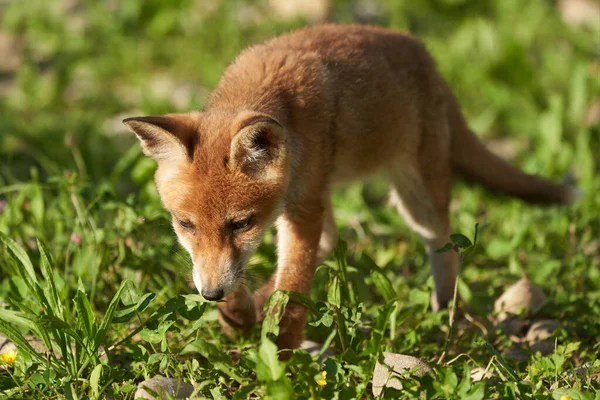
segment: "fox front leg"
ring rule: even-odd
[[[323,224],[323,208],[319,205],[311,208],[304,206],[301,213],[285,213],[277,220],[278,238],[278,267],[275,277],[275,289],[292,291],[307,295],[310,290],[317,262],[317,257]],[[307,310],[303,305],[290,301],[284,311],[280,324],[280,331],[277,343],[279,349],[284,351],[280,352],[280,359],[286,359],[290,357],[293,349],[298,348],[303,339],[303,332],[306,320]]]
[[[320,237],[316,260],[315,264],[318,265],[324,262],[332,252],[337,242],[337,235],[331,202],[327,200],[323,212],[323,225]],[[276,288],[277,275],[275,272],[262,287],[254,293],[254,300],[257,322],[261,322],[264,318],[264,305]]]

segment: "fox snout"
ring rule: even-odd
[[[202,296],[207,300],[212,301],[216,301],[222,299],[224,295],[224,293],[223,289],[218,288],[218,289],[211,290],[203,289],[201,293]]]
[[[195,265],[192,274],[194,283],[199,293],[207,300],[212,301],[216,301],[222,299],[226,293],[222,283],[212,283],[204,284],[200,275],[199,269]]]
[[[242,269],[240,263],[230,262],[213,262],[208,264],[194,260],[192,275],[194,283],[199,293],[207,300],[212,301],[216,301],[221,299],[239,286]]]

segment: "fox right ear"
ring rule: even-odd
[[[256,114],[241,120],[238,132],[235,133],[231,140],[230,155],[231,165],[246,174],[258,178],[263,178],[269,176],[273,168],[281,164],[285,159],[285,136],[283,128],[280,124],[270,117],[260,114]]]
[[[193,144],[194,130],[190,127],[188,123],[190,116],[186,114],[170,114],[160,117],[136,117],[124,119],[123,122],[129,130],[135,133],[140,140],[144,154],[158,161],[165,160],[191,160],[193,152]]]

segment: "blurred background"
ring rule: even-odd
[[[424,40],[442,72],[457,93],[473,128],[511,159],[529,147],[548,146],[538,165],[529,167],[545,174],[560,174],[572,166],[573,146],[561,142],[563,136],[575,138],[577,130],[597,124],[600,117],[600,101],[598,97],[600,4],[592,0],[533,1],[399,0],[206,0],[144,1],[38,0],[0,1],[0,175],[5,183],[31,178],[31,167],[35,165],[44,176],[69,170],[94,183],[119,176],[119,190],[132,191],[129,179],[144,187],[149,174],[143,172],[149,163],[129,151],[135,140],[120,123],[123,117],[200,109],[223,71],[242,48],[302,25],[328,21],[371,23],[411,32]],[[119,162],[126,153],[130,158],[128,165]],[[123,171],[133,166],[133,176]]]
[[[120,124],[124,117],[201,109],[225,68],[242,48],[293,28],[325,21],[369,23],[411,32],[424,41],[459,98],[471,126],[493,150],[524,169],[559,181],[569,174],[589,194],[577,211],[539,211],[517,202],[458,185],[453,220],[456,229],[471,235],[476,221],[485,221],[489,228],[481,263],[511,266],[506,273],[514,275],[531,268],[538,282],[555,273],[566,253],[587,244],[585,265],[598,264],[599,201],[600,107],[600,4],[593,0],[516,0],[478,1],[456,0],[230,0],[144,0],[33,0],[21,1],[1,0],[0,5],[0,229],[34,249],[36,236],[47,242],[65,269],[64,279],[76,285],[78,278],[93,293],[128,276],[145,288],[157,287],[175,294],[183,285],[171,284],[174,275],[183,282],[189,278],[182,269],[187,257],[177,250],[165,211],[161,208],[153,184],[154,162],[142,156],[137,140]],[[408,230],[394,210],[387,207],[384,178],[344,189],[334,197],[339,223],[354,252],[368,251],[380,266],[390,266],[393,276],[418,269],[420,282],[427,280],[428,268],[415,268],[426,261],[419,239]],[[275,259],[271,235],[258,254],[268,261]],[[576,236],[566,244],[565,231]],[[3,279],[3,291],[11,290],[8,281]],[[406,288],[406,280],[396,283]]]
[[[411,32],[424,42],[459,99],[470,125],[492,150],[524,170],[556,180],[573,180],[587,193],[574,207],[538,207],[457,181],[451,206],[453,229],[473,239],[478,222],[478,243],[463,266],[457,290],[473,316],[481,321],[490,319],[497,296],[524,274],[549,297],[538,316],[557,321],[564,327],[550,341],[572,346],[551,359],[536,357],[529,366],[518,359],[511,364],[521,374],[506,385],[528,382],[543,397],[566,377],[558,374],[566,355],[579,348],[574,366],[593,361],[598,365],[600,305],[600,5],[597,0],[169,0],[0,0],[0,231],[17,241],[39,266],[38,238],[52,254],[54,281],[67,326],[75,326],[77,312],[73,299],[88,298],[97,318],[104,314],[112,297],[125,279],[131,280],[121,303],[131,307],[144,293],[157,295],[154,304],[136,316],[141,324],[154,311],[182,302],[181,293],[194,293],[188,255],[176,244],[168,213],[162,208],[153,184],[154,162],[144,157],[135,137],[120,122],[125,117],[201,109],[225,68],[242,48],[300,26],[327,21],[369,23]],[[449,314],[427,312],[433,284],[423,244],[388,203],[385,176],[363,183],[355,183],[334,193],[334,202],[340,235],[349,245],[338,249],[338,264],[347,259],[348,275],[338,280],[334,258],[318,270],[311,296],[324,310],[336,310],[327,291],[352,286],[352,302],[334,316],[340,325],[348,324],[356,349],[372,349],[358,357],[352,352],[343,362],[356,365],[325,390],[364,393],[378,350],[377,334],[368,339],[361,333],[387,320],[390,308],[373,279],[373,264],[381,268],[398,298],[385,348],[441,362],[440,351],[450,343],[442,333]],[[147,334],[122,344],[101,378],[114,394],[131,394],[136,382],[161,370],[181,377],[183,364],[152,347],[155,337]],[[158,341],[168,328],[173,354],[196,337],[214,344],[226,359],[241,346],[256,347],[257,337],[233,344],[221,333],[214,304],[199,304],[202,312],[181,314],[176,325],[162,325]],[[0,311],[23,310],[34,316],[46,312],[35,299],[5,246],[0,246]],[[453,337],[448,359],[465,355],[488,369],[492,359],[477,330]],[[52,385],[51,371],[42,363],[38,374],[27,359],[14,375],[0,374],[0,391],[23,383],[38,389],[42,371]],[[275,267],[274,233],[270,231],[250,264],[255,276],[265,275]],[[216,390],[229,390],[232,382],[210,364],[195,365],[191,379],[199,382],[212,375]],[[105,348],[136,332],[126,317],[110,326]],[[322,342],[332,337],[324,324],[307,324],[307,337]],[[255,362],[246,357],[239,365],[249,382],[255,382]],[[512,348],[511,339],[487,337],[508,358]],[[307,378],[293,383],[307,391],[319,367],[316,363]],[[509,394],[499,382],[496,392],[503,399]],[[79,366],[72,375],[81,392]],[[461,370],[466,357],[451,366]],[[545,371],[544,385],[535,371]]]

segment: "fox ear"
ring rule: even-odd
[[[148,156],[158,161],[165,160],[191,160],[194,146],[193,140],[195,132],[190,123],[191,117],[187,114],[169,114],[159,117],[136,117],[124,119],[123,123],[140,139],[143,151]]]
[[[281,165],[285,158],[285,134],[284,129],[277,121],[267,116],[259,115],[255,115],[241,122],[237,131],[232,138],[230,150],[230,164],[232,168],[239,169],[245,174],[259,178],[268,176],[271,168]]]

